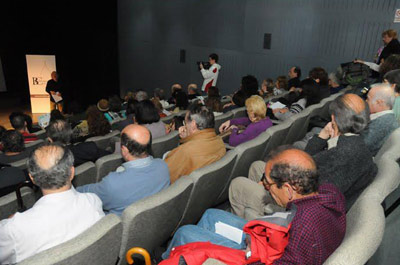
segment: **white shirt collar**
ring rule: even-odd
[[[333,138],[331,138],[327,141],[328,145],[328,150],[337,146],[337,144],[340,136],[340,135]],[[346,133],[342,136],[353,136],[358,134],[349,133]]]
[[[393,110],[387,110],[383,111],[371,114],[370,117],[371,120],[374,120],[382,116],[390,113],[394,113]]]

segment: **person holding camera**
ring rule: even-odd
[[[202,91],[206,92],[207,93],[209,88],[212,86],[216,86],[217,81],[219,73],[221,66],[217,63],[218,61],[218,55],[214,53],[213,53],[209,55],[209,68],[202,64],[201,62],[199,65],[201,73],[204,79],[202,87]]]

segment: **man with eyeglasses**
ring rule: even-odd
[[[322,264],[340,244],[344,237],[346,228],[345,201],[343,194],[332,184],[325,184],[319,185],[316,165],[312,157],[303,151],[295,149],[286,149],[272,154],[265,167],[265,176],[262,181],[263,186],[267,190],[278,205],[287,209],[286,214],[294,213],[289,232],[289,241],[282,256],[274,261],[273,265],[284,264]],[[162,256],[167,259],[174,247],[193,242],[204,242],[209,241],[214,244],[242,250],[250,249],[243,234],[240,244],[216,232],[216,224],[221,222],[242,230],[247,221],[226,211],[210,209],[205,212],[197,226],[189,225],[181,227],[175,234],[167,250]],[[278,212],[277,216],[283,214]]]

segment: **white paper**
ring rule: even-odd
[[[237,228],[221,222],[217,222],[215,225],[215,232],[239,244],[243,241],[242,240],[243,231]]]
[[[57,103],[61,101],[62,101],[63,98],[62,97],[55,94],[52,94],[53,100],[54,98],[55,103]]]
[[[281,109],[286,107],[286,105],[282,104],[282,103],[278,101],[269,106],[269,108],[274,110],[275,109]]]

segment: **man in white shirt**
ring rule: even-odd
[[[35,254],[65,242],[75,237],[90,227],[104,216],[101,200],[95,194],[87,193],[83,194],[76,191],[73,187],[71,183],[74,176],[74,169],[73,165],[74,159],[70,150],[57,144],[45,144],[34,151],[30,156],[28,162],[28,167],[29,175],[34,184],[40,187],[44,196],[38,200],[32,208],[22,213],[17,213],[8,219],[0,221],[0,264],[15,264]]]
[[[209,69],[204,69],[204,67],[202,63],[201,62],[199,66],[201,70],[201,73],[204,79],[202,87],[202,91],[206,92],[207,93],[209,87],[214,86],[216,86],[217,81],[218,77],[221,67],[217,62],[218,62],[218,55],[214,53],[209,55],[209,61],[210,65],[211,65]]]

